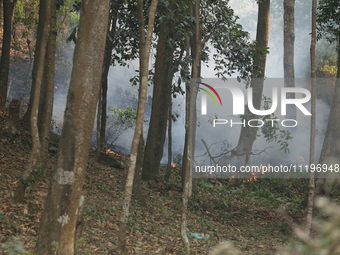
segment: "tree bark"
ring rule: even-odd
[[[294,24],[294,18],[295,0],[284,0],[284,69],[285,87],[295,87],[295,83],[294,80],[295,76],[294,71],[294,43],[295,39]],[[296,119],[296,109],[294,105],[287,105],[287,112],[286,119]],[[286,97],[290,99],[295,98],[295,93],[288,93]]]
[[[50,134],[50,128],[53,111],[54,91],[55,64],[56,40],[57,34],[56,19],[56,9],[55,0],[51,0],[51,12],[50,27],[50,31],[47,44],[47,49],[46,53],[44,75],[42,87],[45,93],[40,93],[40,100],[41,102],[39,112],[38,123],[41,123],[39,130],[40,134],[41,148],[40,162],[45,163],[47,159],[48,155],[48,149]]]
[[[3,0],[3,12],[4,10],[3,17],[4,17],[3,24],[3,32],[2,49],[0,67],[0,107],[4,107],[6,102],[7,96],[7,88],[9,76],[10,55],[12,30],[12,18],[14,10],[17,0]]]
[[[171,101],[168,111],[168,157],[167,168],[165,176],[165,180],[167,183],[170,179],[172,168],[172,103]],[[170,101],[172,98],[172,93],[170,93]]]
[[[312,85],[311,94],[311,120],[310,143],[310,156],[309,165],[315,164],[315,143],[316,121],[316,73],[315,58],[316,36],[316,14],[317,0],[313,0],[312,9],[312,32],[310,53],[311,63],[311,87]],[[311,229],[313,212],[315,183],[314,178],[314,172],[309,171],[309,187],[307,207],[306,226],[306,234],[309,236]]]
[[[77,240],[81,238],[84,225],[84,220],[82,215],[84,211],[85,207],[85,201],[86,197],[82,194],[80,199],[77,216],[76,228],[75,229],[75,240]]]
[[[97,114],[96,125],[97,123],[97,130],[96,128],[97,134],[96,133],[97,139],[97,144],[96,157],[95,155],[97,161],[98,160],[102,149],[101,150],[100,138],[100,134],[101,126],[100,128],[101,123],[101,119],[102,103],[102,92],[100,87],[98,97]],[[105,56],[104,57],[105,59]]]
[[[140,141],[140,137],[142,133],[142,129],[144,117],[145,106],[147,95],[149,61],[149,57],[153,32],[156,8],[157,8],[158,0],[153,0],[150,7],[147,34],[145,37],[145,31],[143,9],[143,0],[138,0],[137,5],[137,13],[139,24],[139,33],[140,45],[139,49],[140,73],[140,80],[139,97],[137,113],[136,125],[133,139],[131,149],[130,163],[128,173],[123,203],[123,208],[120,220],[118,238],[118,249],[121,254],[126,254],[126,241],[127,221],[129,213],[129,209],[132,192],[133,182],[135,171],[137,157],[138,147]]]
[[[107,41],[106,45],[105,50],[103,69],[101,84],[101,108],[100,127],[100,131],[99,140],[97,143],[97,149],[101,150],[105,149],[106,140],[105,134],[106,136],[107,107],[107,100],[108,78],[108,74],[110,66],[111,60],[111,58],[112,46],[109,46]]]
[[[263,87],[265,71],[266,59],[267,53],[262,51],[268,47],[269,28],[270,0],[262,0],[264,1],[259,1],[258,5],[259,5],[257,30],[256,41],[256,48],[260,51],[259,55],[254,58],[252,80],[250,85],[253,89],[253,104],[255,109],[261,109],[261,104],[263,91]],[[246,155],[246,163],[248,163],[249,155],[251,152],[253,144],[256,138],[257,130],[256,128],[252,128],[248,126],[242,127],[239,140],[238,145],[234,153],[239,156],[242,155]],[[246,115],[250,116],[250,112],[247,106],[246,109]],[[256,119],[256,116],[252,117]]]
[[[32,111],[30,122],[31,133],[32,137],[32,149],[28,164],[26,169],[22,175],[22,177],[17,186],[14,195],[13,199],[14,203],[18,203],[23,202],[26,188],[28,183],[29,177],[34,167],[38,162],[40,158],[41,142],[39,136],[38,124],[37,123],[39,111],[40,92],[41,88],[44,71],[44,64],[47,45],[50,30],[51,0],[46,0],[44,5],[43,5],[45,9],[41,9],[44,16],[45,16],[44,23],[41,25],[42,27],[41,43],[39,48],[36,48],[36,52],[38,51],[37,67],[33,98]]]
[[[190,116],[189,111],[190,113],[190,95],[191,91],[189,91],[190,85],[188,82],[186,85],[186,105],[185,136],[185,140],[182,167],[182,185],[183,189],[182,198],[182,204],[181,227],[181,236],[184,249],[190,254],[190,244],[186,232],[187,232],[186,225],[186,217],[188,205],[189,193],[190,174],[191,170],[191,156],[192,158],[191,149],[192,148],[191,143]]]
[[[186,221],[188,205],[188,202],[192,187],[192,180],[191,176],[192,172],[192,158],[194,155],[196,123],[197,118],[196,113],[197,84],[196,82],[200,79],[201,65],[201,50],[202,48],[201,33],[199,15],[200,1],[196,0],[195,4],[191,4],[191,16],[195,18],[196,24],[193,35],[190,41],[191,46],[192,64],[191,81],[189,86],[187,83],[186,98],[186,122],[185,127],[186,131],[185,136],[185,144],[182,167],[183,169],[183,183],[182,206],[181,229],[181,236],[184,249],[190,254],[190,244],[187,236]],[[190,94],[188,91],[190,85]],[[189,49],[188,45],[186,49]]]
[[[7,120],[6,127],[14,134],[16,134],[19,129],[19,120],[20,108],[21,100],[19,99],[12,99],[9,105],[9,116]]]
[[[190,39],[187,46],[187,50],[191,50],[192,67],[191,74],[191,83],[186,85],[186,92],[187,94],[186,99],[189,104],[188,108],[186,108],[186,118],[188,118],[188,125],[185,132],[185,142],[183,155],[182,170],[182,184],[183,190],[185,185],[185,180],[184,182],[186,172],[189,171],[190,176],[189,181],[189,196],[191,195],[192,187],[192,177],[191,179],[192,171],[191,166],[192,168],[191,160],[194,155],[195,144],[196,124],[197,120],[196,107],[196,100],[198,92],[197,83],[195,82],[199,81],[201,72],[201,51],[203,47],[201,31],[199,23],[199,0],[194,4],[196,5],[191,5],[190,11],[192,16],[196,21],[196,25],[193,29],[193,35]],[[190,150],[190,153],[187,152]]]
[[[102,90],[101,98],[102,96],[101,103],[102,103],[101,110],[100,138],[99,145],[99,146],[102,151],[105,147],[106,143],[106,136],[107,108],[107,101],[108,79],[108,75],[111,64],[111,57],[112,51],[114,46],[112,41],[115,35],[116,29],[117,14],[117,10],[111,10],[116,13],[109,15],[113,17],[109,18],[108,36],[106,42],[104,59],[103,70],[101,85],[101,92]]]
[[[77,42],[74,54],[74,61],[67,101],[62,132],[58,151],[58,155],[45,204],[45,209],[42,215],[38,237],[34,253],[38,255],[42,254],[47,255],[53,254],[68,255],[74,254],[74,240],[78,208],[80,201],[84,179],[86,172],[87,161],[91,139],[101,78],[106,35],[107,31],[109,8],[109,0],[84,0],[81,5],[80,18]]]
[[[338,114],[338,109],[340,109],[340,50],[338,50],[338,64],[337,77],[335,87],[328,124],[320,156],[318,164],[327,164],[329,167],[339,162],[339,154],[338,150],[336,146],[340,139],[338,126],[340,126],[340,114]],[[325,185],[326,183],[327,173],[322,173],[318,176],[319,178],[316,183],[315,195],[317,196],[323,193],[327,194],[328,192],[327,188]],[[340,40],[339,38],[338,46],[340,46]]]
[[[3,14],[2,16],[3,12],[3,1],[0,1],[0,27],[1,29],[2,22],[2,18]]]
[[[186,81],[185,87],[186,85],[185,95],[186,99],[185,118],[185,136],[184,147],[182,163],[182,188],[184,191],[185,183],[185,178],[186,172],[191,171],[190,167],[191,167],[190,163],[191,159],[191,153],[189,156],[189,152],[191,152],[191,145],[190,140],[191,134],[189,126],[190,124],[190,97],[191,99],[190,92],[190,83]],[[188,59],[190,55],[189,50],[190,52],[190,42],[188,37],[186,48],[186,55]],[[189,66],[185,66],[187,72],[189,70]]]
[[[141,133],[138,149],[135,172],[133,184],[133,194],[134,198],[138,201],[141,206],[146,206],[145,196],[143,195],[142,184],[142,170],[144,154],[144,143],[143,130]]]
[[[163,156],[163,149],[166,135],[167,121],[167,115],[165,113],[168,109],[171,101],[169,95],[171,94],[172,80],[172,61],[175,45],[169,46],[169,39],[173,36],[171,32],[173,28],[173,21],[169,21],[165,18],[160,25],[159,30],[159,35],[157,47],[157,53],[155,65],[154,85],[153,89],[152,108],[148,133],[144,154],[143,167],[143,171],[142,176],[143,180],[151,180],[157,176],[160,168],[160,162]],[[170,15],[169,11],[165,11],[165,15]]]
[[[46,19],[46,15],[44,10],[46,9],[46,0],[40,0],[39,9],[39,18],[37,32],[37,36],[35,50],[33,66],[32,73],[32,84],[31,88],[29,101],[28,106],[28,108],[21,121],[28,124],[30,120],[34,101],[35,86],[36,82],[39,63],[40,53],[41,44],[42,44],[44,26]]]

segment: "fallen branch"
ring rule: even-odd
[[[220,156],[225,156],[229,154],[232,156],[242,156],[245,154],[239,155],[237,155],[236,152],[236,148],[230,150],[215,156],[212,155],[208,146],[204,139],[201,139],[201,140],[205,147],[207,151],[208,152],[200,156],[204,156],[208,153],[209,156],[211,160],[212,161],[216,164],[217,164],[215,160],[217,158],[222,157]],[[273,148],[273,146],[269,146],[271,147],[267,147],[257,153],[253,153],[252,151],[249,155],[253,155],[255,156],[259,155],[264,152],[268,149]]]

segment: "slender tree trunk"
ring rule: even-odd
[[[45,63],[44,75],[42,87],[44,87],[45,92],[43,96],[42,92],[40,95],[40,99],[43,103],[43,107],[39,109],[39,115],[38,120],[41,119],[41,126],[39,130],[41,133],[40,137],[41,145],[41,149],[40,162],[45,163],[48,156],[48,149],[50,134],[50,126],[53,112],[54,90],[55,64],[56,40],[57,35],[56,18],[56,9],[55,0],[51,0],[51,9],[50,30],[47,47]]]
[[[0,27],[1,29],[2,21],[3,7],[3,1],[0,1]]]
[[[252,75],[253,78],[250,85],[253,89],[253,104],[255,109],[261,109],[261,104],[263,91],[263,87],[265,71],[266,60],[267,52],[261,52],[254,60],[253,74]],[[268,47],[269,28],[270,0],[263,0],[258,3],[259,7],[256,41],[256,48],[262,51]],[[251,152],[253,144],[256,138],[257,133],[257,129],[246,126],[244,127],[242,126],[239,140],[237,148],[235,150],[235,155],[246,155],[246,163],[248,163],[249,155]],[[246,115],[251,116],[250,110],[246,106]],[[251,117],[256,119],[256,116]]]
[[[70,255],[74,254],[74,241],[77,218],[77,213],[80,202],[84,178],[86,173],[87,162],[95,116],[101,78],[109,11],[109,0],[83,0],[81,7],[79,27],[77,42],[74,55],[74,61],[67,101],[62,132],[58,151],[58,155],[45,204],[45,209],[41,219],[40,228],[34,254],[41,255],[50,255],[54,254],[63,255]]]
[[[338,65],[337,76],[333,98],[331,108],[328,124],[325,136],[321,153],[318,164],[327,164],[329,168],[330,166],[339,163],[339,154],[335,152],[337,151],[336,145],[339,141],[340,138],[339,133],[340,119],[340,115],[338,112],[340,108],[340,50],[338,50]],[[319,195],[323,193],[327,194],[328,192],[327,188],[325,185],[326,183],[327,173],[322,173],[317,177],[321,177],[316,182],[315,196]],[[338,46],[340,47],[340,40],[339,38]]]
[[[190,83],[186,81],[185,87],[186,85],[185,95],[186,99],[185,124],[185,138],[183,155],[182,164],[182,187],[184,191],[185,183],[185,176],[186,172],[191,170],[190,167],[191,155],[192,154],[188,155],[191,150],[191,146],[190,141],[191,133],[189,128],[190,118],[190,92],[191,94],[190,87]],[[190,56],[190,52],[189,54],[190,48],[190,42],[188,37],[186,48],[186,57],[189,58]],[[189,70],[189,66],[185,66],[187,72]]]
[[[38,124],[37,123],[39,110],[40,92],[43,78],[44,70],[44,64],[47,45],[50,30],[51,0],[46,0],[43,11],[45,17],[43,25],[42,34],[40,48],[36,48],[36,51],[39,51],[39,59],[37,59],[37,69],[35,82],[34,89],[34,100],[32,106],[32,112],[30,121],[30,125],[32,138],[32,149],[31,153],[27,167],[22,176],[21,180],[18,182],[13,199],[14,202],[17,203],[23,202],[26,188],[27,186],[29,177],[35,165],[37,164],[40,157],[41,144],[39,136]]]
[[[145,37],[145,31],[143,9],[143,0],[138,0],[137,5],[137,14],[139,22],[139,31],[140,45],[139,49],[140,71],[140,88],[136,124],[134,135],[131,148],[130,164],[129,167],[123,203],[123,209],[120,220],[118,238],[118,249],[121,254],[126,254],[126,241],[127,221],[129,213],[129,209],[132,192],[137,156],[139,141],[140,143],[140,137],[142,133],[142,129],[144,117],[145,106],[147,95],[149,61],[149,57],[153,32],[155,18],[155,14],[158,2],[158,0],[152,0],[150,8],[147,34]]]
[[[11,43],[12,25],[12,18],[16,2],[16,0],[3,0],[3,12],[4,10],[3,16],[4,18],[3,25],[4,23],[3,32],[2,49],[0,67],[0,107],[4,107],[6,102],[7,94],[7,88],[9,76],[10,54]]]
[[[195,144],[196,124],[197,120],[196,107],[196,100],[198,92],[198,87],[196,82],[199,81],[201,72],[201,51],[204,45],[202,44],[201,37],[201,31],[199,23],[199,0],[193,5],[190,7],[191,15],[196,21],[196,25],[193,30],[193,35],[188,43],[187,50],[191,49],[192,68],[191,73],[191,82],[186,89],[188,103],[190,103],[189,107],[189,111],[186,111],[186,116],[188,117],[189,125],[187,130],[186,128],[185,139],[185,143],[183,155],[182,172],[182,186],[184,190],[184,181],[186,172],[189,171],[190,176],[189,181],[189,196],[191,195],[192,187],[192,168],[191,159],[194,155]],[[190,157],[189,155],[187,150],[190,150]]]
[[[102,102],[102,92],[100,87],[99,92],[98,98],[97,115],[97,135],[97,145],[96,156],[96,160],[98,160],[102,149],[101,146],[100,141],[101,135],[100,137],[101,124],[101,120]],[[104,57],[105,59],[105,56]]]
[[[196,129],[196,118],[197,120],[196,112],[197,82],[200,78],[201,64],[201,51],[202,47],[199,15],[200,1],[196,0],[194,5],[191,5],[191,15],[195,18],[196,22],[196,26],[194,31],[194,35],[191,39],[192,70],[191,75],[191,80],[190,85],[188,83],[186,87],[190,86],[190,94],[186,90],[186,123],[185,146],[182,165],[183,169],[184,178],[183,179],[182,210],[181,225],[181,236],[183,245],[185,250],[190,254],[190,244],[187,235],[186,223],[188,204],[189,196],[191,192],[192,186],[192,181],[191,177],[192,173],[192,158],[194,155],[194,150],[195,142],[194,144]]]
[[[144,154],[144,142],[143,131],[142,131],[140,136],[140,140],[139,142],[137,156],[135,172],[133,183],[133,194],[134,198],[138,201],[141,206],[146,206],[145,196],[144,196],[142,188],[142,170]]]
[[[31,116],[32,109],[34,101],[35,86],[36,82],[39,63],[40,54],[40,50],[43,38],[43,34],[44,26],[46,18],[46,15],[44,10],[46,9],[46,0],[40,0],[39,9],[39,19],[38,23],[37,36],[35,49],[33,65],[32,74],[32,83],[29,101],[28,108],[21,121],[28,124],[30,120]]]
[[[182,201],[181,229],[181,236],[184,248],[185,248],[189,255],[190,253],[190,244],[186,232],[187,232],[186,225],[186,218],[188,205],[189,193],[190,174],[191,168],[191,143],[190,116],[189,111],[190,113],[190,95],[191,91],[189,91],[190,85],[189,83],[186,83],[186,110],[185,131],[186,129],[185,138],[185,146],[183,155],[182,170],[182,182],[183,186]]]
[[[315,58],[316,36],[316,14],[317,0],[313,0],[312,9],[312,33],[310,53],[311,63],[311,83],[312,87],[311,92],[311,115],[312,113],[311,121],[310,144],[310,156],[309,165],[315,164],[315,141],[316,119],[316,75]],[[314,178],[314,172],[309,171],[309,187],[307,208],[306,225],[306,234],[309,235],[311,229],[313,212],[314,198],[315,183]]]
[[[295,39],[294,24],[294,18],[295,0],[284,0],[284,69],[285,87],[295,87],[295,84],[294,80],[295,76],[294,71],[294,43]],[[287,105],[287,112],[286,119],[296,119],[296,109],[294,105]],[[295,93],[288,93],[286,98],[295,98]]]
[[[173,53],[175,48],[174,45],[171,47],[167,46],[172,35],[171,32],[173,25],[173,21],[168,21],[168,19],[163,19],[159,29],[159,37],[157,47],[157,53],[155,65],[155,71],[153,92],[152,105],[152,109],[147,139],[145,148],[143,164],[143,171],[142,176],[143,180],[150,180],[156,177],[158,174],[160,166],[160,162],[163,156],[163,149],[166,135],[167,121],[167,115],[165,113],[168,109],[171,102],[169,95],[171,92],[173,74],[172,70],[172,63]],[[171,15],[168,11],[164,15]]]
[[[168,157],[167,168],[165,176],[165,180],[167,183],[170,179],[172,168],[172,102],[169,107],[168,114]],[[172,99],[172,94],[170,94],[170,98]]]
[[[101,119],[100,128],[100,134],[99,141],[97,144],[97,148],[101,148],[99,149],[101,150],[105,149],[105,137],[106,133],[107,109],[107,99],[108,79],[108,74],[110,66],[111,58],[112,47],[107,45],[106,44],[104,59],[102,78],[101,85],[101,96],[100,94],[101,100],[101,114],[100,121]]]
[[[107,111],[107,101],[108,79],[108,75],[111,64],[111,56],[113,48],[113,42],[111,41],[114,37],[115,36],[117,19],[117,10],[111,10],[115,12],[109,20],[108,36],[111,38],[107,38],[106,43],[103,68],[102,81],[102,85],[101,83],[102,89],[101,88],[102,93],[101,95],[102,99],[101,115],[100,134],[100,146],[101,150],[105,149],[106,141],[105,137],[106,133]]]

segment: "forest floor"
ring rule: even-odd
[[[198,193],[190,199],[187,226],[188,232],[209,235],[209,240],[190,238],[192,254],[208,254],[210,248],[224,240],[229,240],[245,254],[272,254],[284,244],[295,238],[291,227],[278,211],[278,208],[284,208],[286,214],[298,224],[302,223],[304,218],[308,180],[298,179],[262,179],[250,182],[238,179],[196,179]],[[33,252],[39,228],[39,221],[42,214],[49,183],[56,157],[57,140],[50,145],[51,152],[46,166],[36,167],[32,180],[27,190],[24,204],[12,204],[12,197],[17,183],[27,164],[30,153],[31,138],[29,132],[23,126],[16,136],[4,129],[7,113],[0,111],[0,254],[9,254],[9,250]],[[84,186],[86,205],[83,213],[84,225],[82,238],[76,242],[77,254],[116,254],[118,227],[127,173],[128,162],[125,158],[103,153],[98,161],[95,160],[93,148],[91,149]],[[159,178],[153,181],[143,183],[143,191],[147,206],[142,207],[137,201],[133,200],[130,211],[127,245],[129,254],[184,254],[180,233],[182,193],[180,174],[180,168],[178,164],[173,170],[169,184],[162,181],[166,169],[161,169]],[[331,192],[333,196],[339,197],[339,186]],[[19,252],[11,254],[23,254]]]

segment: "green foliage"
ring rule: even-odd
[[[73,41],[75,45],[76,43],[76,36],[78,27],[75,27],[68,38],[66,40],[67,44],[68,43]]]
[[[32,184],[37,182],[41,180],[46,178],[48,174],[47,170],[44,164],[41,163],[41,164],[34,166],[34,168],[29,178],[24,178],[23,176],[20,180],[24,185],[29,186],[32,182]]]
[[[39,15],[38,13],[39,7],[39,1],[37,0],[30,0],[26,1],[22,0],[18,0],[15,8],[14,15],[13,24],[14,30],[17,25],[22,26],[23,26],[21,37],[27,39],[26,42],[28,43],[32,40],[31,35],[33,35],[37,27]],[[13,35],[13,43],[16,44],[17,40],[16,36]],[[31,50],[33,51],[34,47],[31,46]]]
[[[330,43],[325,40],[321,40],[317,42],[316,55],[316,74],[317,78],[336,78],[337,74],[337,66],[338,58],[335,45]],[[317,79],[317,88],[316,86],[317,94],[317,98],[322,100],[330,106],[332,101],[334,92],[335,84],[335,79]],[[310,71],[305,75],[310,78]]]
[[[57,48],[59,52],[56,52],[59,54],[64,53],[63,52],[65,45],[66,38],[68,38],[71,30],[73,32],[78,25],[79,21],[79,13],[75,12],[73,7],[71,6],[77,1],[73,0],[64,0],[62,4],[58,5],[59,7],[57,13],[57,32],[58,36],[57,41]]]
[[[286,130],[279,129],[277,121],[267,121],[265,120],[273,119],[277,119],[277,118],[273,112],[271,115],[266,115],[262,117],[264,124],[261,128],[261,132],[262,132],[265,138],[268,143],[273,141],[277,142],[281,146],[280,150],[283,150],[285,153],[290,152],[288,148],[288,142],[292,140],[293,138],[290,132]],[[264,96],[263,95],[264,108],[265,110],[270,109],[270,106],[272,103],[271,99]]]
[[[84,239],[85,238],[81,238],[77,240],[76,239],[74,243],[76,254],[81,254],[86,255],[91,254],[90,249]]]
[[[136,70],[136,75],[129,80],[130,83],[131,81],[132,86],[137,86],[139,83],[139,70]],[[148,86],[149,86],[153,84],[154,71],[151,68],[148,72],[148,83],[149,81]]]
[[[201,5],[200,22],[202,26],[202,32],[203,38],[209,37],[211,43],[214,48],[216,53],[213,54],[213,58],[215,62],[214,70],[216,71],[216,75],[224,80],[228,76],[230,76],[237,72],[239,73],[239,77],[249,81],[249,77],[252,70],[252,65],[255,47],[254,43],[250,41],[250,37],[248,32],[244,31],[241,25],[237,23],[238,16],[234,15],[234,11],[228,6],[228,1],[211,1],[207,0],[205,1],[201,1]],[[203,61],[207,60],[209,50],[207,44],[203,50]]]
[[[104,220],[104,216],[98,213],[92,206],[88,206],[85,211],[86,215],[87,215],[92,218],[98,221],[102,221]]]
[[[49,147],[49,151],[56,152],[57,150],[57,148],[53,146],[51,147]]]
[[[290,152],[288,146],[289,146],[289,142],[293,139],[290,132],[286,130],[280,129],[277,121],[274,121],[274,119],[278,119],[273,112],[271,115],[265,115],[258,119],[262,120],[264,124],[263,125],[260,129],[265,138],[268,143],[272,142],[276,142],[277,143],[282,147],[279,148],[285,152],[285,153]],[[263,96],[263,108],[266,110],[270,109],[270,107],[272,103],[271,98],[269,98],[265,96]],[[247,120],[256,119],[258,115],[251,114],[246,114],[240,116],[242,120],[249,121]],[[259,134],[256,136],[260,136]]]
[[[316,54],[316,72],[317,78],[336,78],[337,70],[337,55],[335,43],[331,44],[326,40],[324,39],[317,41]],[[310,71],[309,71],[306,76],[310,78]],[[319,92],[321,91],[317,91],[317,95],[319,98]]]
[[[72,32],[77,28],[79,21],[79,13],[74,11],[73,4],[77,1],[73,0],[61,0],[57,6],[58,7],[57,12],[57,27],[56,50],[56,63],[57,63],[55,72],[57,77],[70,77],[72,69],[72,58],[67,56],[71,56],[71,47],[66,42]],[[68,84],[68,82],[65,81],[65,84]]]
[[[14,22],[18,24],[21,24],[25,26],[25,31],[22,36],[22,37],[26,37],[30,31],[31,30],[35,28],[38,22],[38,17],[39,1],[37,0],[32,0],[26,1],[18,0],[16,6],[14,14]]]
[[[41,164],[35,166],[31,174],[29,181],[32,183],[34,183],[40,180],[44,179],[48,176],[48,172],[46,167],[45,165],[41,163]]]
[[[318,71],[322,72],[326,76],[327,76],[335,78],[337,73],[337,58],[336,56],[331,56],[329,59],[325,60],[321,60],[318,64]]]
[[[133,232],[134,230],[138,230],[140,229],[138,225],[138,223],[142,220],[140,220],[134,215],[129,215],[127,224],[129,229],[129,231]]]
[[[319,39],[323,37],[324,38],[331,43],[335,42],[337,43],[339,42],[340,34],[340,2],[337,0],[321,0],[318,4],[317,18],[317,22],[318,38]]]
[[[12,237],[8,240],[2,245],[5,250],[7,250],[8,253],[6,254],[12,255],[16,255],[19,253],[21,253],[29,255],[31,253],[27,253],[24,251],[24,247],[21,241],[16,237]],[[0,250],[1,252],[1,248]]]
[[[331,202],[325,198],[317,198],[315,203],[317,207],[321,210],[326,218],[326,220],[315,219],[316,223],[312,225],[316,228],[316,235],[311,238],[307,236],[302,228],[297,228],[295,231],[297,235],[300,240],[293,240],[285,247],[284,251],[277,253],[277,255],[302,254],[314,255],[323,254],[340,254],[340,246],[339,242],[340,236],[340,210],[339,205]]]
[[[22,138],[19,134],[13,134],[10,130],[6,130],[6,131],[0,129],[0,138],[2,138],[6,136],[11,143],[19,145],[22,149],[28,149],[31,147],[32,143],[32,142],[31,138],[23,139]]]
[[[196,211],[206,207],[213,208],[216,210],[226,210],[229,206],[225,198],[244,201],[247,203],[256,204],[268,207],[277,208],[281,205],[285,205],[288,209],[290,214],[299,216],[304,209],[302,204],[305,199],[304,195],[308,190],[308,179],[263,179],[261,178],[256,181],[248,182],[241,179],[225,180],[203,179],[196,179],[197,186],[203,193],[207,193],[219,197],[218,202],[216,199],[213,204],[206,205],[209,201],[210,197],[207,198],[200,196],[193,198],[189,201],[190,210]]]
[[[110,140],[112,145],[126,130],[127,130],[131,128],[135,125],[137,116],[137,108],[134,108],[130,106],[129,106],[124,109],[117,109],[113,106],[112,108],[108,107],[107,124],[106,140]]]
[[[177,154],[177,155],[173,157],[173,163],[177,164],[175,165],[179,167],[180,167],[182,166],[183,156],[182,154]]]

